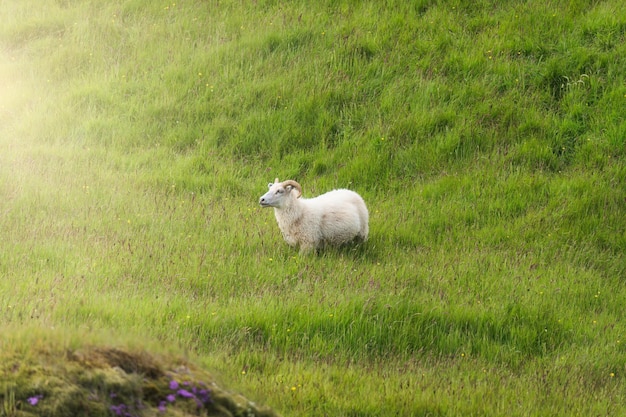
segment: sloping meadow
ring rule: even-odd
[[[288,415],[559,415],[620,414],[625,362],[623,313],[626,236],[626,119],[626,17],[619,2],[353,1],[288,2],[185,1],[164,3],[135,0],[106,1],[5,1],[0,8],[0,210],[0,325],[10,329],[27,326],[44,339],[52,327],[102,343],[101,332],[162,343],[187,352],[238,389]],[[370,211],[370,241],[303,257],[283,242],[271,210],[258,207],[258,198],[274,178],[299,180],[308,198],[333,188],[351,188],[363,195]]]

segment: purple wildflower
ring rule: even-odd
[[[171,380],[169,384],[169,388],[172,390],[175,390],[179,388],[179,383],[175,380]]]
[[[168,396],[167,394],[166,400],[169,402],[174,402],[176,397],[175,396],[174,394],[169,394]]]
[[[177,394],[181,396],[182,397],[187,398],[191,398],[195,396],[190,392],[184,389],[181,389],[177,391]]]
[[[121,404],[119,405],[112,405],[110,406],[110,410],[114,412],[117,416],[123,416],[127,414],[126,411],[127,406],[125,404]]]
[[[200,400],[204,403],[208,403],[212,402],[211,399],[209,390],[205,389],[202,389],[198,391],[197,395]]]
[[[37,395],[27,399],[27,401],[30,405],[34,406],[38,404],[39,402],[43,397],[43,395]]]
[[[165,401],[161,401],[159,404],[158,408],[159,412],[160,412],[164,413],[166,410],[166,403]]]

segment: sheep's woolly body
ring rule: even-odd
[[[294,246],[299,245],[305,250],[320,247],[326,244],[337,245],[348,242],[357,237],[366,240],[368,233],[368,217],[367,210],[358,210],[365,207],[365,203],[359,195],[351,191],[342,189],[332,191],[312,199],[300,199],[296,205],[283,209],[275,209],[275,216],[283,236],[289,245]]]
[[[261,198],[260,203],[267,207],[274,207],[276,220],[286,242],[291,246],[299,246],[302,253],[328,245],[340,245],[351,241],[357,238],[366,240],[368,236],[368,211],[362,198],[355,192],[344,189],[335,190],[311,199],[299,198],[298,184],[284,186],[288,181],[279,184],[277,180],[275,184],[270,184],[270,190]]]

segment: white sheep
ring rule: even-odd
[[[274,183],[268,185],[269,191],[260,198],[259,202],[262,207],[274,207],[276,220],[286,242],[291,246],[300,246],[300,252],[305,253],[322,247],[326,245],[340,245],[358,239],[367,240],[369,227],[368,222],[368,211],[364,201],[358,193],[345,189],[334,190],[310,199],[301,198],[302,188],[296,181],[288,180],[281,182],[276,178]]]

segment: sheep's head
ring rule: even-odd
[[[302,188],[295,180],[287,180],[280,183],[277,177],[274,183],[267,184],[270,190],[260,198],[259,202],[262,207],[270,207],[281,208],[288,204],[293,199],[299,198],[302,194]]]

